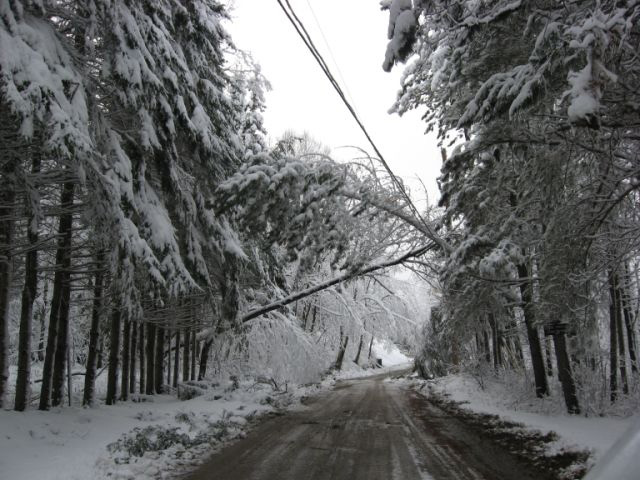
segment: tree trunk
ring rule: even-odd
[[[200,354],[200,362],[198,376],[198,380],[201,381],[205,379],[209,354],[212,343],[211,339],[204,341]]]
[[[627,336],[627,340],[632,374],[638,374],[638,362],[636,344],[636,337],[634,329],[635,318],[630,306],[629,288],[630,290],[628,266],[625,263],[625,281],[624,285],[621,285],[621,298]]]
[[[553,365],[552,358],[551,343],[551,339],[549,335],[545,335],[545,352],[546,366],[546,370],[548,377],[553,377]]]
[[[58,334],[58,319],[59,315],[62,289],[63,288],[64,276],[61,269],[57,269],[54,276],[47,340],[42,376],[42,381],[39,405],[39,410],[48,410],[50,401],[52,372],[56,347],[56,341]],[[59,247],[56,254],[56,265],[61,265],[63,262],[64,251]],[[58,243],[62,242],[61,238]]]
[[[180,358],[180,344],[181,338],[180,329],[176,329],[175,342],[174,359],[173,374],[173,379],[172,384],[175,389],[178,385],[179,376]]]
[[[195,327],[192,330],[192,334],[191,357],[190,380],[192,381],[196,379],[196,361],[198,353],[197,351],[198,347],[198,344],[196,336],[197,334]]]
[[[66,367],[67,392],[68,402],[68,406],[71,407],[72,405],[72,385],[73,387],[72,379],[72,358],[76,358],[75,353],[74,345],[72,339],[68,336],[68,346],[67,350]]]
[[[164,369],[164,344],[165,332],[163,327],[157,325],[156,330],[155,361],[154,384],[155,394],[159,394],[163,393]]]
[[[543,397],[548,394],[548,386],[539,334],[535,319],[535,314],[532,293],[532,283],[526,280],[529,275],[526,265],[520,263],[517,267],[519,276],[521,281],[520,286],[520,291],[523,304],[523,311],[528,341],[530,348],[530,353],[535,382],[536,393],[537,397]]]
[[[166,379],[166,385],[171,386],[172,384],[172,374],[171,355],[172,351],[171,347],[172,343],[172,337],[171,332],[167,330],[166,333],[166,338],[168,346],[167,351],[167,361],[166,372],[167,370]]]
[[[45,345],[46,325],[45,321],[47,300],[48,296],[48,290],[49,282],[45,277],[43,289],[42,305],[39,310],[38,314],[39,324],[40,325],[39,338],[37,355],[38,361],[43,362],[45,357]]]
[[[501,358],[500,337],[495,318],[491,313],[489,316],[489,322],[492,332],[493,358],[493,365],[495,370],[497,371],[502,363]]]
[[[83,401],[83,405],[93,406],[95,397],[95,386],[97,359],[98,342],[100,334],[100,323],[101,313],[103,306],[103,271],[102,271],[104,256],[101,252],[97,254],[97,271],[95,275],[93,298],[92,313],[89,336],[88,355],[84,382]]]
[[[131,394],[135,393],[136,375],[136,363],[137,341],[137,334],[138,326],[136,322],[131,322],[131,350],[129,366],[129,391]]]
[[[512,341],[515,351],[517,367],[524,369],[525,367],[525,363],[523,350],[519,335],[517,332],[518,329],[517,324],[514,324],[514,329],[516,333]]]
[[[490,343],[489,334],[486,329],[487,328],[483,328],[483,335],[484,353],[485,361],[489,366],[491,363],[491,350]]]
[[[99,370],[103,368],[104,364],[104,340],[106,332],[107,331],[101,333],[103,333],[104,334],[99,336],[98,344],[97,357],[97,363],[96,367],[98,371]]]
[[[627,342],[632,374],[638,374],[638,365],[636,347],[635,333],[633,327],[634,322],[633,313],[630,308],[626,296],[625,292],[622,293],[622,305],[627,337]]]
[[[122,358],[122,372],[120,398],[123,401],[127,401],[129,397],[129,377],[130,369],[131,335],[131,322],[127,315],[125,319],[123,326]]]
[[[71,294],[70,277],[67,273],[62,289],[62,298],[61,296],[58,318],[58,329],[52,379],[52,392],[51,400],[53,407],[62,404],[64,397],[65,374],[67,369],[67,361],[69,357],[69,342],[70,332],[69,317]]]
[[[368,360],[372,359],[371,358],[373,342],[374,342],[374,336],[373,333],[370,342],[368,353]]]
[[[618,305],[616,297],[615,278],[613,272],[609,272],[609,282],[610,304],[609,315],[610,337],[610,400],[612,403],[616,402],[618,393],[617,380],[618,361],[617,352],[617,323],[616,321]]]
[[[64,393],[65,367],[68,353],[69,325],[69,314],[71,293],[70,276],[73,215],[71,211],[73,204],[75,185],[71,182],[66,182],[63,186],[61,197],[61,207],[64,212],[60,215],[59,226],[59,240],[56,260],[60,257],[60,262],[56,261],[56,277],[60,274],[60,286],[57,293],[54,287],[54,296],[56,292],[60,297],[58,302],[57,335],[53,368],[51,401],[54,406],[61,405]]]
[[[557,368],[567,410],[569,414],[580,414],[580,409],[577,394],[566,343],[565,326],[558,323],[554,327],[553,339],[557,363]]]
[[[140,322],[139,327],[139,332],[138,347],[139,353],[139,393],[144,394],[146,390],[145,385],[145,381],[146,377],[145,373],[145,364],[146,366],[145,357],[145,324],[142,322]]]
[[[146,370],[147,375],[146,382],[146,394],[150,395],[154,394],[155,388],[154,373],[155,375],[155,353],[156,331],[156,326],[152,323],[147,323],[146,360],[147,361]]]
[[[314,303],[312,318],[311,325],[309,331],[311,333],[313,332],[316,324],[317,312],[317,304]]]
[[[335,364],[335,369],[339,371],[341,370],[343,362],[349,339],[348,335],[343,337],[342,328],[340,330],[340,346],[337,358]]]
[[[116,403],[118,378],[120,341],[121,317],[120,309],[115,305],[112,310],[110,330],[110,344],[108,368],[108,376],[106,402],[107,405],[112,405]]]
[[[186,328],[184,333],[183,350],[183,364],[182,381],[185,382],[189,381],[190,365],[190,329]]]
[[[51,391],[51,381],[57,334],[59,308],[60,294],[58,291],[61,287],[62,278],[61,277],[61,272],[57,271],[54,277],[53,289],[46,348],[42,374],[42,380],[39,407],[40,410],[48,410]],[[58,249],[57,260],[60,252]]]
[[[615,281],[616,307],[616,329],[618,344],[618,359],[623,393],[626,395],[629,393],[629,389],[626,364],[626,350],[622,318],[622,302],[619,278],[619,276],[615,274],[614,283]]]
[[[13,217],[16,198],[14,178],[18,160],[4,155],[4,147],[3,150],[2,162],[0,169],[2,183],[0,183],[0,408],[4,408],[8,405],[6,397],[8,389],[9,369],[9,313],[10,293],[13,274],[13,262],[11,250],[13,246],[15,225]]]
[[[354,363],[358,364],[360,357],[361,352],[363,344],[363,334],[361,334],[358,347],[357,354],[354,360]]]
[[[32,332],[33,306],[37,293],[38,253],[37,249],[38,235],[38,226],[37,204],[39,200],[37,192],[36,195],[27,195],[26,206],[25,210],[28,218],[27,231],[27,237],[30,249],[25,256],[25,279],[22,293],[18,353],[18,366],[14,409],[18,411],[24,411],[28,402],[30,390],[31,340]],[[39,151],[33,153],[32,168],[32,175],[38,174],[41,162]]]

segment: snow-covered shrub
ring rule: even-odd
[[[110,453],[124,452],[129,456],[142,457],[146,451],[157,451],[164,450],[176,444],[181,444],[187,447],[192,445],[192,440],[187,434],[179,433],[179,427],[171,427],[169,428],[157,425],[143,427],[145,428],[136,427],[130,432],[124,435],[115,442],[108,445],[107,447]]]
[[[184,401],[192,399],[206,394],[207,386],[200,383],[202,382],[186,382],[178,384],[177,391],[177,395],[179,399]]]

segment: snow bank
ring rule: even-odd
[[[273,392],[269,385],[246,383],[231,392],[229,385],[211,386],[203,396],[181,402],[171,395],[138,396],[139,402],[126,402],[111,406],[100,406],[91,409],[78,407],[55,409],[48,412],[33,410],[25,412],[0,411],[0,475],[3,479],[78,480],[112,478],[153,478],[162,469],[179,457],[181,465],[186,466],[205,460],[213,450],[209,443],[192,452],[172,450],[171,455],[162,452],[150,452],[139,458],[131,459],[131,464],[116,465],[116,458],[122,462],[122,456],[108,452],[107,446],[137,428],[142,430],[150,426],[178,429],[179,433],[194,437],[210,430],[224,421],[225,436],[221,439],[220,446],[226,440],[243,435],[246,421],[255,415],[270,411],[286,396],[286,403],[294,404],[296,400],[319,389],[314,387],[296,389],[287,393]]]
[[[498,415],[506,420],[521,423],[528,427],[539,430],[544,433],[551,431],[556,432],[561,439],[556,447],[587,449],[592,452],[592,459],[597,462],[624,433],[632,421],[628,419],[621,418],[593,417],[589,418],[564,414],[551,414],[527,412],[514,409],[514,397],[497,383],[486,381],[484,390],[480,388],[479,382],[471,376],[459,374],[437,379],[428,382],[429,386],[438,393],[447,395],[449,399],[463,403],[461,407],[477,412]]]

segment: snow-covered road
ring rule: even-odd
[[[205,480],[220,478],[227,480],[284,480],[317,479],[383,480],[444,479],[468,480],[511,479],[526,480],[540,477],[529,471],[514,458],[499,448],[487,448],[486,442],[456,424],[457,420],[441,418],[442,426],[437,421],[425,422],[425,414],[433,420],[441,414],[422,397],[409,390],[403,383],[389,380],[391,373],[363,379],[355,379],[338,383],[334,390],[315,398],[305,407],[284,416],[268,420],[259,426],[244,439],[228,447],[216,455],[192,476],[190,480]]]

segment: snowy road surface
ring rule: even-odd
[[[458,419],[452,418],[397,382],[388,381],[389,374],[340,382],[334,390],[313,400],[305,409],[265,421],[255,429],[244,439],[228,447],[213,457],[191,476],[189,480],[304,480],[308,479],[357,480],[411,480],[418,479],[475,480],[510,479],[527,480],[541,477],[530,473],[511,456],[499,448],[492,446],[464,428]]]

